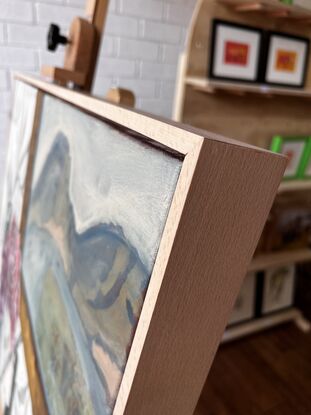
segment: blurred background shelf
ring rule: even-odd
[[[266,254],[262,254],[254,257],[249,267],[249,272],[262,271],[266,269],[275,267],[279,267],[295,263],[300,263],[307,262],[311,261],[311,249],[307,248],[299,249],[277,252],[270,253]]]
[[[274,95],[285,96],[292,96],[307,99],[311,99],[311,90],[289,88],[279,87],[272,87],[268,85],[262,84],[258,85],[239,82],[219,81],[211,80],[207,78],[201,77],[190,77],[192,76],[186,78],[186,84],[201,92],[212,94],[218,91],[223,91],[234,94],[242,95],[250,93],[253,94],[259,94],[264,96],[271,97]]]
[[[278,0],[262,0],[258,1],[246,0],[219,0],[219,3],[223,4],[231,8],[236,12],[245,13],[260,13],[273,18],[280,18],[294,20],[298,21],[301,23],[311,24],[311,10],[297,5],[289,5],[283,4]]]
[[[279,194],[287,192],[296,191],[298,191],[311,190],[311,180],[292,180],[290,181],[286,181],[282,182],[278,190],[278,192]]]
[[[279,324],[281,324],[292,321],[295,321],[298,326],[305,325],[306,331],[308,331],[308,323],[304,319],[301,311],[293,307],[292,308],[274,313],[269,315],[251,320],[247,322],[241,323],[227,328],[223,336],[222,343],[224,343],[235,340],[260,331],[265,330]]]

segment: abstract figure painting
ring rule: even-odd
[[[0,247],[1,251],[0,260],[0,400],[3,406],[8,408],[11,402],[14,405],[15,401],[12,397],[11,389],[14,377],[15,357],[17,350],[22,350],[23,346],[20,339],[21,331],[19,316],[20,286],[20,229],[26,174],[29,152],[29,147],[32,135],[37,98],[37,89],[18,81],[15,84],[14,105],[12,115],[6,173],[2,197],[2,203],[0,227]],[[24,360],[20,360],[19,368],[20,372],[19,382],[23,384],[23,395],[25,399],[21,400],[18,409],[10,408],[12,415],[31,415],[30,398]]]
[[[50,414],[95,414],[106,415],[111,414],[115,401],[161,238],[167,215],[176,186],[182,163],[179,157],[157,148],[151,143],[143,143],[112,126],[63,103],[55,98],[44,96],[26,226],[22,269],[41,373]]]
[[[5,220],[4,254],[2,264],[2,280],[19,289],[20,276],[22,281],[20,320],[16,319],[18,306],[10,313],[6,294],[0,305],[7,316],[1,323],[15,340],[15,356],[5,374],[5,404],[11,398],[11,413],[21,415],[152,415],[177,413],[183,415],[193,413],[232,307],[285,168],[285,157],[200,131],[194,131],[116,106],[77,92],[20,75],[19,80],[27,94],[22,99],[26,116],[21,112],[16,127],[27,139],[22,147],[17,178],[6,183],[19,183],[18,192],[10,185]],[[229,45],[228,59],[242,61],[242,56],[235,57],[236,50]],[[16,335],[21,324],[22,338]],[[25,361],[30,382],[26,376]],[[30,405],[28,384],[32,400]]]

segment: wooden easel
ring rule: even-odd
[[[50,41],[55,49],[59,43],[66,44],[65,58],[63,67],[42,66],[41,71],[42,75],[51,79],[56,83],[65,86],[73,85],[73,87],[82,91],[90,93],[92,88],[101,39],[104,31],[104,27],[108,10],[109,0],[87,0],[85,12],[86,18],[76,17],[73,21],[70,28],[68,39],[58,33],[58,28],[52,27],[49,35]],[[121,88],[112,88],[106,95],[106,99],[111,102],[130,107],[135,107],[135,96],[131,91]]]

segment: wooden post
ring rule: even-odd
[[[95,29],[95,40],[93,48],[93,55],[89,71],[84,89],[86,91],[91,91],[95,72],[101,38],[104,30],[104,26],[108,10],[109,0],[87,0],[86,7],[86,14],[90,21],[93,25]]]

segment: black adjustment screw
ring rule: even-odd
[[[48,50],[52,51],[56,50],[58,45],[61,44],[65,45],[69,42],[68,38],[60,34],[60,28],[59,26],[55,24],[51,24],[48,33],[47,42]]]

